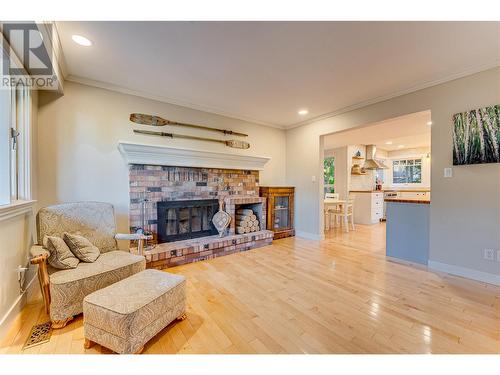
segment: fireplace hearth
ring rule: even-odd
[[[212,218],[218,209],[218,203],[217,199],[207,199],[203,200],[192,200],[170,201],[157,202],[157,211],[158,243],[170,242],[202,237],[217,234],[217,231],[212,222]]]

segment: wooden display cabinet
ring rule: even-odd
[[[267,213],[266,224],[268,230],[272,230],[274,233],[274,239],[276,239],[293,236],[295,235],[294,224],[294,187],[260,187],[260,196],[266,198],[267,205],[266,209]]]

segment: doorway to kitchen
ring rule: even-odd
[[[387,218],[387,201],[392,200],[430,200],[431,190],[430,168],[431,164],[431,131],[432,123],[430,110],[415,113],[370,124],[351,130],[333,133],[323,137],[323,170],[324,198],[323,205],[325,235],[329,237],[342,234],[343,239],[357,234],[356,226],[367,226],[363,230],[364,236],[372,228],[375,233],[385,232],[385,222]]]

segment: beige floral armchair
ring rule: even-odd
[[[39,244],[31,248],[31,263],[39,265],[38,276],[44,300],[46,312],[50,315],[53,328],[62,328],[76,315],[82,313],[84,296],[130,276],[145,269],[145,260],[144,256],[132,254],[126,251],[118,250],[116,240],[137,240],[139,244],[139,254],[142,254],[142,242],[146,237],[139,234],[116,234],[114,211],[112,204],[97,202],[79,202],[55,205],[40,209],[37,216],[37,232]],[[51,267],[47,262],[49,253],[43,243],[45,236],[62,236],[64,232],[79,233],[87,238],[100,250],[101,254],[94,263],[80,263],[76,268],[62,270]]]

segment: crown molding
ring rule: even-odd
[[[68,81],[121,93],[158,101],[169,104],[176,105],[188,108],[248,122],[287,131],[299,127],[340,115],[355,110],[418,91],[428,88],[495,68],[500,66],[500,60],[497,59],[484,64],[480,64],[469,68],[457,73],[451,74],[443,78],[427,81],[410,87],[406,89],[390,93],[357,103],[296,123],[288,125],[280,125],[262,121],[252,118],[238,115],[214,108],[185,101],[148,93],[105,82],[93,80],[86,78],[73,75],[69,75],[66,79]]]
[[[186,167],[231,169],[252,170],[263,170],[265,165],[271,158],[269,157],[260,157],[227,153],[179,148],[119,141],[118,148],[127,164],[137,164]]]
[[[277,124],[265,122],[255,119],[226,112],[222,110],[181,100],[148,93],[142,91],[129,89],[125,87],[101,81],[94,80],[74,75],[68,75],[64,80],[89,86],[95,87],[125,94],[153,100],[173,105],[181,106],[187,108],[214,114],[234,119],[283,130],[287,128]]]
[[[285,130],[289,130],[333,117],[358,109],[382,102],[388,100],[415,92],[438,85],[485,71],[499,67],[500,67],[500,60],[495,60],[492,62],[478,65],[457,73],[449,75],[443,78],[429,81],[416,85],[412,86],[409,88],[357,103],[340,109],[317,116],[307,120],[296,123],[286,127]]]

